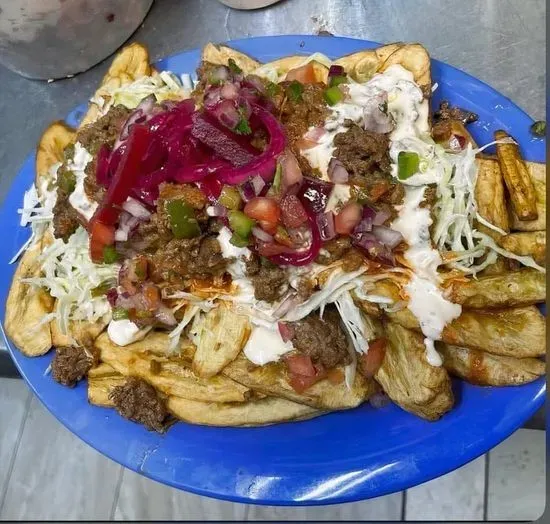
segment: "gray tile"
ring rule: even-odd
[[[49,414],[36,398],[33,397],[18,449],[0,518],[19,520],[101,520],[110,518],[121,467],[101,455],[73,435]]]
[[[23,380],[0,378],[0,488],[0,508],[1,510],[3,497],[6,490],[15,452],[26,413],[28,409],[31,393],[27,387]]]
[[[337,505],[296,508],[268,506],[250,506],[248,520],[262,520],[331,521],[347,520],[356,521],[377,521],[400,520],[401,516],[403,497],[402,493],[398,493],[365,501]]]
[[[517,520],[530,521],[538,519],[543,513],[546,502],[546,483],[545,470],[546,462],[545,445],[546,431],[521,429],[491,451],[489,457],[488,520]]]
[[[429,521],[482,520],[484,511],[485,455],[464,466],[450,473],[426,483],[407,490],[406,498],[405,517],[406,521]]]
[[[120,489],[118,501],[115,511],[115,520],[232,520],[245,521],[247,506],[198,496],[174,489],[148,479],[125,468]]]

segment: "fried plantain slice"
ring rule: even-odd
[[[546,260],[546,231],[535,231],[531,232],[522,232],[512,233],[502,237],[501,238],[499,244],[505,249],[515,254],[525,256],[531,256],[538,264],[544,264]]]
[[[510,222],[510,227],[512,231],[539,231],[546,230],[546,165],[541,163],[526,162],[527,170],[535,191],[537,219],[528,221],[520,219],[514,212],[511,202],[508,207]]]
[[[62,121],[56,121],[49,125],[41,137],[39,141],[36,154],[35,171],[35,181],[38,193],[42,197],[43,185],[42,181],[51,182],[51,176],[50,170],[55,164],[64,162],[64,149],[75,140],[76,131]]]
[[[120,374],[114,374],[114,375],[102,377],[92,377],[88,376],[88,383],[87,394],[89,403],[95,405],[103,407],[114,407],[114,403],[110,396],[115,387],[123,385],[126,381],[126,377]]]
[[[81,321],[70,320],[68,324],[68,334],[62,332],[56,319],[53,319],[50,324],[53,346],[69,346],[74,345],[88,347],[92,346],[97,337],[104,331],[108,324],[107,319],[99,319],[95,322]]]
[[[465,281],[453,281],[447,288],[447,296],[451,301],[469,308],[497,308],[529,305],[544,301],[546,296],[546,275],[534,269],[522,269],[522,270],[481,277]]]
[[[148,76],[152,74],[152,70],[149,63],[150,61],[149,53],[146,47],[141,44],[134,42],[121,49],[115,56],[109,68],[95,94],[93,99],[100,97],[109,97],[111,92],[115,89],[123,85],[129,84],[144,76]],[[87,112],[79,124],[79,129],[90,123],[94,122],[101,115],[101,108],[94,102],[90,102]]]
[[[296,403],[282,398],[270,397],[239,403],[222,403],[194,401],[177,397],[168,397],[167,406],[174,416],[189,423],[216,426],[260,426],[289,421],[306,419],[322,415],[323,412],[305,405]]]
[[[442,343],[438,343],[437,348],[443,358],[445,368],[451,373],[473,384],[488,386],[501,386],[520,385],[534,381],[545,373],[545,363],[539,359],[531,358],[524,358],[520,359],[512,357],[491,354],[481,351]]]
[[[510,196],[512,208],[519,219],[523,221],[536,220],[538,216],[536,201],[536,194],[534,186],[526,166],[520,154],[519,147],[516,143],[497,143],[496,148],[498,160],[506,186]],[[495,141],[510,140],[511,136],[502,130],[498,130],[494,133]]]
[[[168,358],[156,356],[150,353],[128,350],[129,346],[122,348],[112,343],[105,332],[96,340],[95,345],[100,351],[100,359],[110,365],[118,372],[127,376],[137,376],[148,382],[158,390],[167,395],[179,396],[193,400],[212,402],[242,402],[248,399],[251,393],[248,388],[239,384],[224,376],[217,376],[206,379],[198,377],[177,357]]]
[[[430,57],[426,49],[421,45],[417,43],[405,44],[399,47],[393,52],[388,55],[387,58],[383,55],[379,55],[382,59],[382,63],[377,72],[384,72],[392,65],[397,64],[412,72],[416,83],[422,88],[425,96],[430,96],[432,84],[431,77],[431,66]]]
[[[249,74],[261,66],[260,62],[242,52],[227,46],[210,42],[204,46],[201,55],[201,60],[214,64],[227,65],[230,59],[234,60],[235,64],[242,70],[245,75]]]
[[[479,214],[484,219],[498,228],[508,233],[510,229],[503,179],[500,167],[497,161],[490,159],[477,159],[478,172],[475,190],[475,198]],[[500,238],[501,234],[494,230],[482,224],[476,225],[479,230],[497,240]]]
[[[516,307],[518,308],[486,310],[479,309],[475,310],[464,309],[460,316],[445,327],[441,336],[442,341],[450,344],[463,346],[498,355],[509,356],[517,358],[538,357],[545,354],[545,320],[536,306]],[[420,327],[416,318],[407,308],[396,312],[388,313],[388,317],[394,322],[407,328],[420,331]]]
[[[452,408],[454,401],[451,385],[451,381],[445,368],[433,366],[428,362],[425,355],[426,351],[423,336],[415,332],[393,323],[386,323],[385,330],[389,343],[381,366],[375,375],[376,380],[391,399],[405,410],[428,420],[436,420]]]
[[[235,359],[247,342],[251,329],[247,317],[235,313],[225,305],[221,305],[206,314],[199,328],[199,339],[193,361],[192,369],[197,376],[207,378],[216,375],[228,364]]]
[[[49,323],[41,323],[46,315],[53,311],[54,300],[43,288],[35,288],[21,280],[36,277],[41,275],[39,256],[41,252],[41,244],[38,243],[27,250],[20,261],[12,281],[6,304],[6,313],[4,325],[7,334],[23,354],[27,356],[38,356],[47,353],[52,346],[52,338]]]

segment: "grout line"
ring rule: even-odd
[[[16,443],[8,468],[8,474],[5,481],[5,486],[2,493],[0,497],[0,514],[1,516],[5,502],[8,490],[9,482],[12,475],[23,434],[29,414],[30,410],[30,406],[32,401],[33,396],[32,392],[29,390],[27,390],[28,396],[26,402],[25,413],[18,432]]]
[[[402,493],[402,500],[401,517],[401,521],[406,521],[406,515],[407,495],[407,490],[404,490]]]
[[[488,521],[488,509],[489,487],[489,468],[490,454],[489,452],[485,454],[485,465],[484,470],[485,474],[484,485],[483,510],[483,521]]]
[[[248,521],[250,510],[250,504],[246,504],[244,510],[244,516],[243,521],[246,522]]]
[[[110,513],[109,520],[112,521],[114,520],[115,514],[119,499],[120,492],[124,474],[124,467],[120,465],[120,470],[119,475],[115,489],[113,501]]]

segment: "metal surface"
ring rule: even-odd
[[[154,60],[181,50],[200,46],[210,40],[220,41],[247,36],[300,33],[317,34],[324,31],[382,42],[401,40],[422,42],[434,57],[461,68],[486,82],[510,98],[536,119],[545,119],[545,61],[546,51],[545,30],[546,8],[544,0],[471,0],[464,2],[444,0],[285,0],[267,8],[255,11],[236,11],[212,0],[157,0],[143,24],[131,38],[147,44]],[[27,155],[33,148],[46,125],[53,120],[60,118],[91,94],[109,65],[107,60],[85,73],[53,83],[30,81],[0,67],[0,83],[2,90],[0,101],[0,202]]]
[[[25,77],[42,79],[61,78],[87,70],[117,49],[136,29],[140,25],[151,6],[153,0],[74,0],[68,2],[61,0],[0,0],[0,63]]]

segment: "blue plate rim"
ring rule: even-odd
[[[60,414],[52,410],[36,389],[35,384],[29,381],[26,371],[19,360],[15,358],[14,349],[4,333],[3,326],[0,326],[1,331],[11,355],[22,375],[42,404],[66,427],[79,438],[103,454],[120,464],[161,483],[165,484],[197,494],[235,502],[241,502],[251,504],[288,505],[324,505],[361,500],[365,498],[365,494],[361,492],[339,496],[335,496],[330,499],[297,501],[293,500],[272,498],[264,500],[252,499],[237,495],[233,496],[216,494],[209,490],[190,486],[182,487],[181,483],[172,483],[150,472],[129,466],[110,453],[104,450],[90,439],[79,434],[77,430],[63,421]],[[501,428],[498,434],[491,434],[492,438],[487,438],[475,451],[462,455],[453,462],[448,460],[445,465],[431,470],[430,474],[420,475],[413,484],[407,479],[403,479],[384,489],[379,489],[374,496],[381,496],[414,486],[432,479],[463,465],[473,460],[506,438],[539,409],[544,400],[545,386],[542,385],[527,410],[523,411],[521,417]],[[232,40],[226,43],[237,47],[244,42],[252,40],[258,41],[289,38],[298,38],[314,42],[319,38],[333,38],[339,40],[344,40],[366,47],[380,45],[375,42],[345,37],[317,37],[310,35],[276,35]],[[509,102],[526,117],[532,121],[531,117],[521,108],[508,98],[484,82],[457,68],[434,59],[437,64],[458,72],[491,91],[496,96]],[[182,51],[159,60],[154,63],[167,60],[188,52],[196,52],[196,49]],[[24,165],[35,157],[31,154],[26,160]]]

